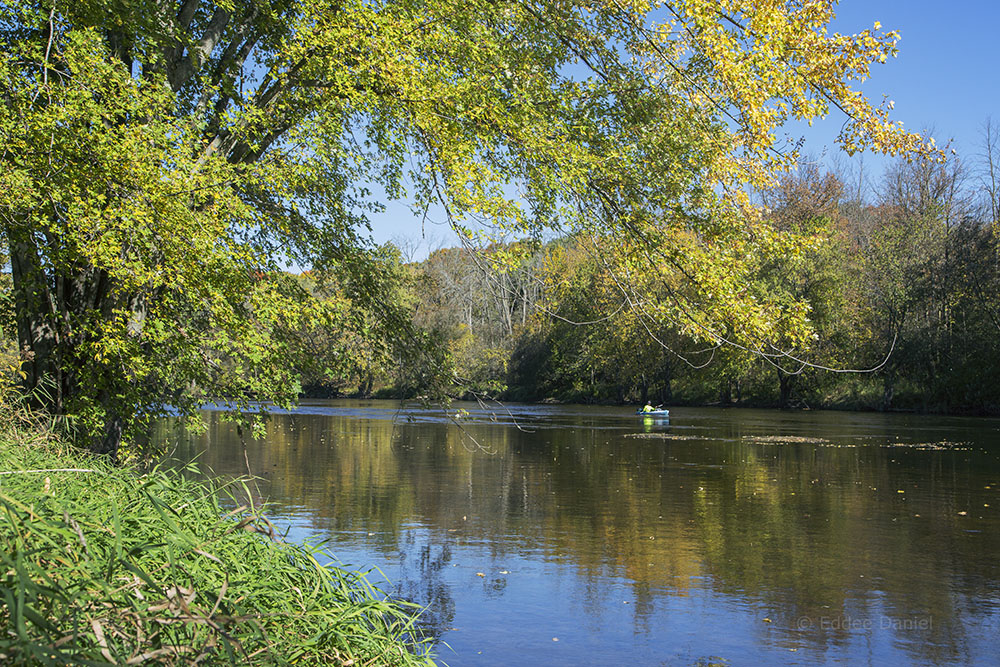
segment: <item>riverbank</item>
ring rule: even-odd
[[[0,636],[0,662],[7,664],[199,664],[432,665],[427,645],[414,642],[410,632],[415,610],[387,600],[359,574],[320,565],[318,551],[280,541],[259,509],[240,505],[231,511],[223,505],[245,491],[241,481],[225,483],[188,480],[182,474],[158,468],[146,473],[112,466],[71,447],[40,427],[0,427],[0,625],[9,630]]]
[[[497,402],[542,405],[571,405],[640,406],[648,402],[671,407],[710,408],[735,408],[792,411],[826,410],[830,411],[975,417],[1000,417],[1000,404],[987,404],[975,406],[956,405],[924,402],[918,394],[907,394],[888,407],[882,404],[882,397],[874,392],[816,396],[795,394],[783,404],[779,398],[773,395],[732,397],[718,397],[707,393],[680,392],[667,396],[650,394],[645,401],[636,391],[620,399],[613,396],[583,392],[566,392],[541,397],[537,395],[510,391],[497,396]],[[375,392],[370,396],[362,396],[355,392],[322,391],[317,389],[300,394],[299,399],[310,399],[415,400],[411,394],[389,387]],[[480,394],[469,392],[457,394],[455,400],[476,401],[485,398]]]

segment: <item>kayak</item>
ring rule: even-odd
[[[651,411],[644,411],[640,409],[636,411],[636,415],[644,416],[648,416],[665,417],[669,416],[669,409],[659,409]]]

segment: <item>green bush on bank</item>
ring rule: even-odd
[[[187,479],[175,472],[159,469],[146,474],[111,466],[70,448],[40,428],[0,427],[0,664],[269,664],[395,665],[432,664],[425,645],[411,639],[413,611],[385,600],[361,575],[319,565],[315,551],[271,538],[270,524],[251,507],[228,512],[218,502],[226,487]]]

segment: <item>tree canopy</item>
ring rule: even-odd
[[[695,336],[762,349],[809,336],[806,306],[752,285],[753,270],[766,256],[801,252],[811,241],[770,226],[751,203],[751,191],[772,186],[777,173],[796,163],[797,150],[777,140],[777,128],[787,121],[844,113],[841,143],[849,151],[871,148],[894,153],[930,149],[855,89],[875,64],[895,55],[897,35],[875,26],[852,36],[828,33],[834,0],[667,0],[528,0],[508,3],[473,0],[256,0],[244,2],[189,0],[60,0],[0,4],[0,234],[9,246],[14,312],[27,389],[39,404],[70,419],[96,450],[114,453],[127,430],[171,407],[188,413],[208,396],[245,400],[294,398],[303,364],[351,365],[360,341],[428,350],[395,295],[401,275],[393,257],[367,239],[368,216],[383,204],[373,193],[409,200],[417,210],[441,206],[457,227],[481,220],[504,232],[531,239],[554,229],[592,234],[621,273],[669,287],[653,307]],[[320,354],[294,342],[316,328],[338,332]],[[316,285],[308,288],[281,270],[290,266],[309,267]]]

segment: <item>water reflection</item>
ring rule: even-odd
[[[465,405],[471,418],[459,429],[437,410],[404,410],[386,402],[313,402],[297,413],[275,416],[263,441],[242,442],[217,412],[207,412],[208,433],[180,445],[179,457],[194,457],[215,474],[245,474],[247,463],[262,480],[258,486],[295,539],[329,539],[333,554],[346,564],[380,567],[395,594],[428,606],[423,623],[455,651],[439,650],[448,664],[693,664],[714,655],[737,662],[915,661],[934,664],[997,662],[1000,633],[1000,574],[997,563],[1000,466],[997,421],[824,413],[797,414],[757,411],[673,410],[670,421],[648,423],[623,409],[528,406],[493,414]]]

